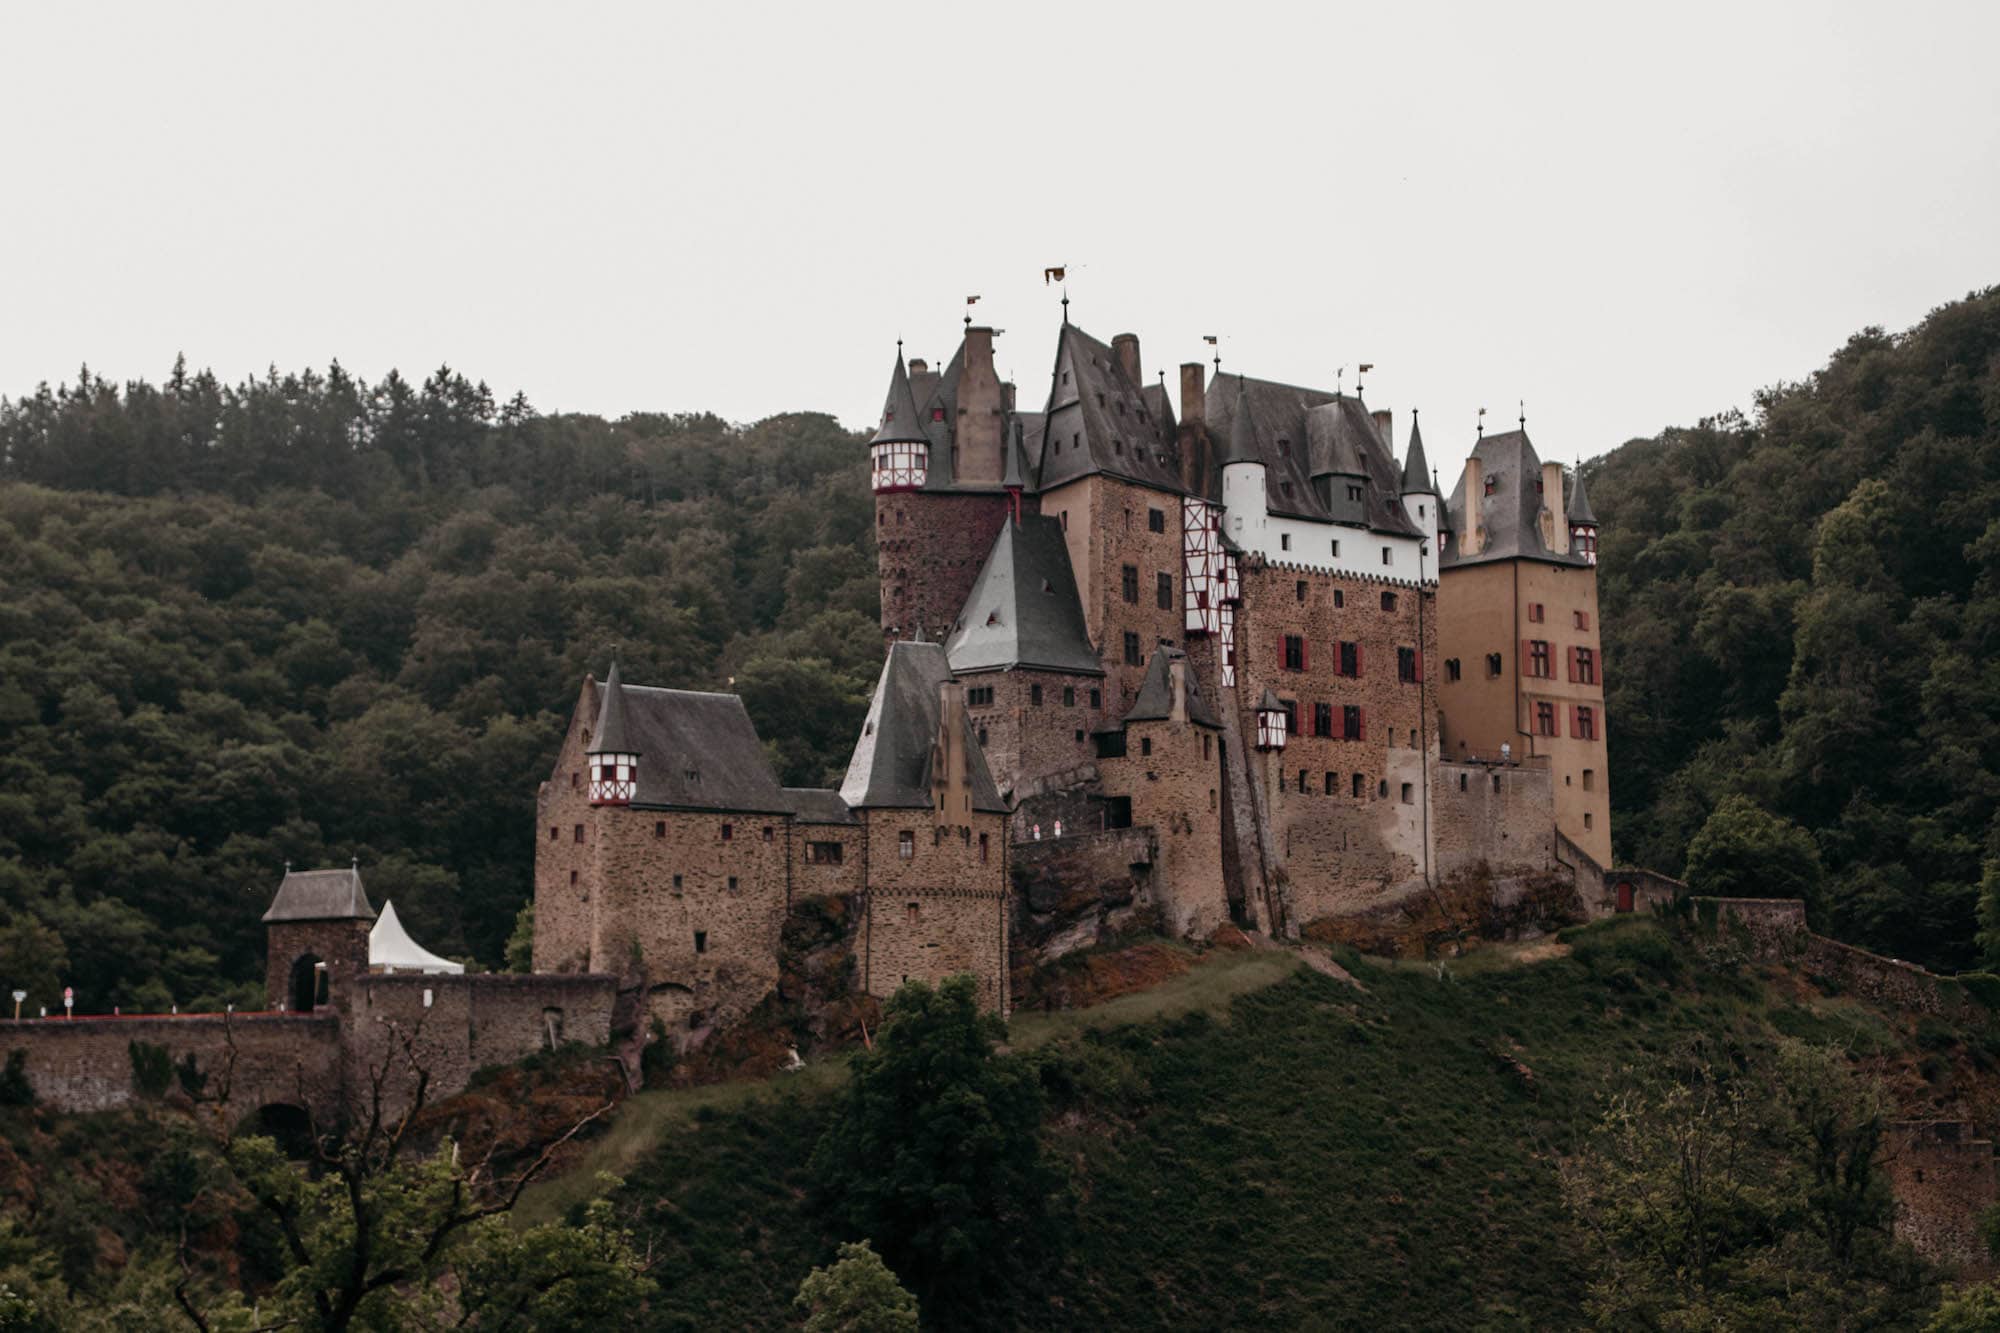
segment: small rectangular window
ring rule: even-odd
[[[1337,775],[1331,771],[1326,771],[1324,775],[1324,795],[1331,796],[1336,795],[1337,785]]]
[[[577,886],[579,879],[579,872],[572,869],[569,873],[569,882],[572,887]]]
[[[1290,534],[1281,534],[1280,538],[1281,550],[1288,551],[1291,549],[1291,539]],[[1285,488],[1289,494],[1289,483]]]
[[[1542,623],[1545,619],[1545,606],[1541,603],[1529,603],[1528,608],[1528,618],[1531,623]]]
[[[1353,799],[1363,799],[1365,794],[1365,776],[1360,773],[1353,773],[1351,783],[1351,795]]]
[[[696,954],[702,954],[706,952],[707,944],[707,931],[694,931],[694,946]]]
[[[766,825],[762,828],[761,832],[762,840],[768,843],[774,841],[774,827]]]
[[[733,893],[737,891],[739,882],[737,876],[728,876],[726,883],[727,891]]]
[[[1588,631],[1590,627],[1590,616],[1587,611],[1577,610],[1573,612],[1575,627],[1579,630]]]
[[[1582,789],[1587,792],[1594,790],[1594,770],[1588,769],[1583,769],[1581,776],[1581,781]]]
[[[1101,690],[1094,688],[1089,692],[1089,706],[1093,709],[1101,709]]]
[[[1447,677],[1449,681],[1456,682],[1461,679],[1461,664],[1459,659],[1454,658],[1446,660]]]
[[[1305,602],[1307,598],[1307,581],[1300,580],[1295,582],[1295,600],[1301,603]]]
[[[1417,681],[1416,653],[1414,648],[1400,646],[1397,650],[1398,666],[1398,680],[1402,683],[1413,683]]]
[[[1486,656],[1487,672],[1489,678],[1498,677],[1503,673],[1503,656],[1499,653],[1491,653]]]
[[[1148,526],[1150,531],[1157,533],[1165,532],[1164,512],[1158,509],[1148,508]]]
[[[1583,815],[1583,826],[1586,831],[1590,830],[1593,826],[1593,816],[1591,812],[1585,812]]]
[[[1032,706],[1040,707],[1043,702],[1043,688],[1040,683],[1031,684],[1030,693],[1030,702]]]
[[[1398,601],[1396,593],[1386,591],[1381,594],[1380,608],[1386,612],[1393,612],[1397,610]]]
[[[580,823],[574,826],[574,842],[580,844],[585,841],[585,826]]]
[[[898,837],[898,851],[899,859],[906,860],[913,859],[915,847],[914,831],[910,830],[901,830]]]
[[[1385,567],[1393,564],[1393,551],[1391,547],[1387,546],[1381,547],[1382,563]]]
[[[720,838],[724,841],[729,841],[733,840],[733,824],[724,822],[720,828]]]
[[[1336,539],[1331,541],[1331,555],[1337,558],[1340,554],[1340,541]]]
[[[1305,641],[1302,635],[1284,635],[1283,640],[1283,668],[1289,671],[1303,671],[1305,667]]]
[[[1336,589],[1333,594],[1333,604],[1336,609],[1344,608],[1344,591]]]
[[[1413,803],[1413,784],[1406,782],[1401,784],[1401,803],[1408,805]]]
[[[1164,572],[1159,572],[1156,579],[1156,602],[1159,610],[1172,610],[1174,603],[1173,580],[1171,574]]]
[[[551,827],[549,836],[551,841],[559,840],[559,827]]]
[[[1152,752],[1152,740],[1151,736],[1141,737],[1141,756],[1150,756]]]
[[[677,873],[672,876],[672,889],[677,893],[682,891],[684,886],[683,875]]]
[[[1065,686],[1063,690],[1063,705],[1066,707],[1071,707],[1075,705],[1075,690],[1073,686]]]
[[[664,820],[656,821],[654,829],[654,835],[657,839],[666,837],[666,824]]]
[[[989,834],[981,832],[978,837],[979,857],[982,864],[989,861]]]
[[[1124,660],[1125,664],[1131,666],[1139,666],[1144,665],[1139,635],[1133,632],[1126,632],[1123,636]]]
[[[1122,597],[1128,603],[1137,604],[1139,594],[1138,571],[1136,567],[1131,565],[1124,565],[1121,573]]]

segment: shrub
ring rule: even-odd
[[[0,1069],[0,1106],[28,1106],[33,1104],[35,1099],[33,1089],[25,1073],[26,1049],[16,1049],[7,1056],[4,1069]]]

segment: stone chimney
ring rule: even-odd
[[[1371,415],[1376,431],[1389,450],[1392,458],[1394,453],[1392,421],[1392,412],[1388,410],[1375,410]]]
[[[1016,385],[1011,381],[1004,381],[1001,386],[1003,412],[1010,415],[1016,411]]]
[[[1558,462],[1544,462],[1541,466],[1542,490],[1542,507],[1540,513],[1540,525],[1544,547],[1552,551],[1566,551],[1568,547],[1563,490],[1563,467]],[[1557,539],[1558,532],[1562,533],[1564,539],[1559,543]]]
[[[1463,529],[1458,535],[1458,552],[1461,557],[1479,555],[1484,548],[1483,511],[1484,484],[1483,464],[1476,454],[1467,458],[1464,473],[1463,496]]]
[[[1205,367],[1201,362],[1183,363],[1180,369],[1180,422],[1184,425],[1204,422],[1205,412]]]
[[[1169,659],[1168,666],[1171,699],[1170,712],[1170,722],[1185,723],[1188,717],[1187,702],[1187,662],[1184,656]]]
[[[1120,366],[1133,385],[1143,387],[1139,340],[1136,334],[1122,333],[1114,336],[1112,344],[1114,354]]]
[[[994,368],[992,327],[972,325],[964,334],[962,370],[957,393],[958,413],[955,434],[958,458],[954,481],[997,486],[1002,481],[1003,467],[1002,435],[1003,403],[1001,386]]]
[[[956,819],[970,813],[969,757],[967,743],[965,687],[962,682],[948,678],[939,684],[939,730],[935,742],[935,759],[933,775],[934,797],[939,801],[938,814]]]
[[[927,362],[921,358],[910,358],[908,369],[912,376],[927,372],[928,368]]]

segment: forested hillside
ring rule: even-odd
[[[1738,795],[1810,832],[1813,846],[1786,855],[1802,881],[1817,882],[1816,923],[1853,942],[1948,969],[1973,962],[1980,887],[1999,895],[2000,822],[2000,389],[2000,288],[1940,309],[1907,334],[1863,330],[1809,379],[1764,390],[1748,417],[1735,412],[1627,444],[1584,469],[1602,527],[1601,610],[1606,639],[1615,836],[1621,857],[1679,873],[1692,842],[1725,799]]]
[[[192,1004],[256,993],[261,911],[282,867],[364,858],[369,880],[433,947],[496,965],[529,886],[532,795],[581,676],[619,652],[631,678],[736,687],[791,782],[819,782],[843,763],[879,663],[870,515],[862,443],[822,415],[787,415],[744,428],[705,416],[543,416],[451,371],[366,385],[335,368],[226,386],[178,365],[160,386],[90,376],[0,408],[0,969],[41,997],[69,978],[86,1006]],[[1764,391],[1748,416],[1733,413],[1625,445],[1585,468],[1600,517],[1616,835],[1621,858],[1678,874],[1693,844],[1719,863],[1777,870],[1728,887],[1805,885],[1822,929],[1945,969],[1974,961],[1981,879],[2000,903],[2000,432],[2000,290],[1943,308],[1908,334],[1864,330],[1812,378]],[[1699,838],[1732,796],[1811,834],[1786,841],[1783,824],[1734,806]]]
[[[442,369],[418,388],[395,376],[368,386],[335,369],[226,386],[178,366],[162,386],[94,378],[0,406],[0,972],[46,1004],[70,981],[84,1010],[261,999],[262,912],[287,859],[303,867],[361,858],[376,902],[391,896],[416,935],[439,950],[496,965],[530,884],[532,801],[585,670],[603,671],[615,647],[630,679],[739,689],[789,781],[819,781],[844,761],[880,660],[865,449],[827,416],[799,414],[740,428],[708,416],[546,417]]]

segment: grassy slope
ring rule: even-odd
[[[1523,964],[1498,951],[1472,957],[1441,978],[1432,967],[1345,959],[1367,993],[1267,953],[1230,956],[1133,1001],[1129,1011],[1021,1020],[1015,1038],[1095,1042],[1135,1071],[1142,1090],[1112,1106],[1057,1121],[1053,1144],[1079,1168],[1079,1234],[1051,1296],[1026,1297],[996,1323],[1054,1327],[1539,1327],[1573,1325],[1587,1274],[1559,1200],[1551,1161],[1594,1116],[1598,1096],[1688,1033],[1727,1033],[1754,1046],[1785,1030],[1878,1051],[1905,1046],[1909,1024],[1857,1005],[1700,962],[1658,922],[1630,918],[1577,931],[1571,955]],[[805,1162],[823,1124],[832,1069],[807,1083],[671,1094],[640,1104],[652,1148],[621,1153],[628,1183],[620,1194],[660,1256],[659,1328],[766,1327],[782,1323],[796,1282],[841,1239],[821,1233],[806,1209]]]

